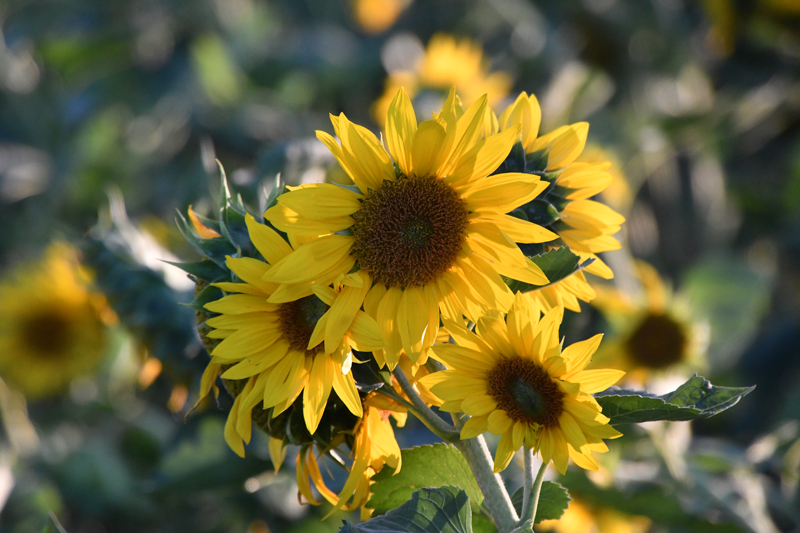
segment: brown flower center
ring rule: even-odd
[[[402,176],[393,182],[385,181],[380,189],[370,191],[363,201],[361,209],[353,215],[355,222],[352,228],[355,239],[353,254],[358,259],[360,267],[367,271],[375,280],[391,287],[404,287],[414,285],[424,285],[435,280],[453,266],[465,239],[469,213],[465,202],[458,193],[442,180],[433,177],[409,178]]]
[[[547,427],[557,425],[559,417],[563,411],[563,401],[564,393],[544,369],[532,361],[518,357],[501,360],[488,375],[488,392],[497,402],[499,408],[503,410],[515,421],[534,423]]]
[[[318,321],[330,307],[313,295],[298,300],[281,304],[278,310],[280,330],[292,349],[312,355],[322,348],[322,343],[309,351],[308,344]]]
[[[684,359],[688,338],[683,326],[668,316],[661,314],[649,314],[641,322],[627,341],[626,346],[629,354],[638,365],[654,369],[663,369],[678,363]]]
[[[21,328],[22,340],[29,349],[43,357],[48,358],[56,357],[68,350],[72,335],[69,318],[60,313],[52,312],[45,312],[29,317],[23,321]]]

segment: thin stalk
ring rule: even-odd
[[[533,451],[523,446],[524,474],[523,505],[518,526],[529,520],[533,521],[536,515],[543,479],[547,464],[542,461],[535,479],[533,475],[534,458]]]
[[[493,461],[482,435],[471,439],[459,440],[454,443],[467,461],[484,496],[484,502],[489,509],[499,533],[508,533],[513,530],[518,520],[517,514],[506,489],[499,475],[493,472]]]
[[[461,433],[447,423],[430,409],[418,395],[400,368],[396,367],[393,373],[403,391],[411,402],[414,408],[412,412],[436,434],[444,440],[450,442],[458,441]]]

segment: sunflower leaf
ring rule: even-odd
[[[375,510],[375,514],[382,514],[396,508],[411,498],[414,490],[420,487],[435,487],[445,485],[456,485],[463,488],[474,506],[480,506],[483,500],[483,495],[468,464],[461,453],[452,445],[441,443],[431,445],[426,445],[402,450],[402,468],[396,475],[391,468],[385,467],[371,479],[375,482],[371,487],[372,495],[366,506]]]
[[[443,486],[439,488],[423,488],[412,494],[411,499],[399,507],[382,515],[360,524],[353,524],[346,520],[338,533],[397,533],[413,531],[423,533],[472,533],[470,501],[465,491],[454,486]]]
[[[642,391],[625,390],[613,387],[594,395],[601,407],[604,415],[610,418],[610,425],[664,420],[669,421],[686,421],[713,416],[733,406],[743,397],[751,392],[756,387],[720,387],[712,385],[708,380],[696,374],[673,392],[660,396],[653,395]]]
[[[534,523],[537,524],[544,520],[559,520],[568,507],[571,500],[567,489],[558,483],[550,481],[543,481]],[[522,508],[524,491],[522,486],[511,497],[512,503],[519,515]]]

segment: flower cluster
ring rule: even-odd
[[[563,473],[570,458],[582,468],[598,469],[591,453],[608,451],[603,439],[619,437],[591,395],[609,387],[624,374],[619,370],[585,370],[600,342],[600,335],[564,348],[558,332],[565,307],[579,311],[578,300],[590,301],[594,295],[581,270],[607,277],[612,273],[595,254],[618,247],[613,237],[624,218],[591,198],[609,184],[608,164],[575,162],[585,145],[588,125],[582,122],[538,137],[540,111],[535,97],[523,94],[498,117],[493,112],[485,95],[464,110],[453,89],[434,117],[418,123],[410,98],[402,88],[394,96],[386,114],[384,143],[370,131],[340,115],[331,117],[335,136],[317,131],[353,184],[316,183],[292,187],[272,200],[262,221],[231,204],[218,224],[189,213],[196,235],[211,242],[230,240],[232,253],[212,270],[229,272],[228,279],[198,276],[199,327],[211,356],[202,384],[203,396],[214,390],[219,375],[235,398],[224,435],[231,448],[243,456],[254,424],[270,434],[273,460],[279,466],[288,443],[301,446],[297,461],[298,485],[307,502],[316,503],[308,479],[335,508],[355,509],[367,503],[372,475],[386,465],[397,471],[402,462],[389,417],[404,421],[408,409],[415,413],[415,401],[471,416],[460,432],[465,440],[489,431],[501,437],[494,468],[501,472],[521,446],[537,451]],[[317,459],[335,455],[343,444],[350,450],[349,476],[339,495],[326,488]],[[566,253],[573,267],[545,272],[541,257],[552,252]],[[229,227],[238,216],[241,232]]]

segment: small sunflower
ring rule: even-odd
[[[355,20],[358,24],[366,33],[377,34],[381,33],[394,24],[399,16],[408,6],[412,0],[351,0],[352,12]]]
[[[364,506],[371,495],[370,490],[373,476],[387,465],[396,472],[400,471],[402,461],[400,449],[388,417],[393,416],[403,421],[397,425],[404,426],[406,411],[403,407],[387,398],[372,393],[364,401],[364,416],[355,427],[352,448],[353,462],[349,469],[349,475],[341,492],[337,495],[325,485],[312,446],[303,447],[298,453],[297,462],[297,480],[299,491],[309,503],[316,505],[320,503],[314,499],[310,489],[309,477],[321,495],[335,507],[328,516],[339,509],[354,510],[361,507],[361,520],[369,519],[372,511]]]
[[[231,410],[226,429],[226,439],[234,451],[243,456],[242,438],[247,443],[250,439],[252,409],[261,402],[264,409],[273,408],[273,418],[283,412],[303,393],[303,414],[309,433],[316,431],[332,389],[355,416],[362,416],[361,402],[350,369],[352,362],[352,348],[368,351],[381,348],[380,331],[374,320],[359,309],[370,286],[370,277],[362,272],[340,277],[334,288],[327,284],[297,286],[282,292],[279,286],[262,280],[268,270],[292,252],[292,247],[273,230],[247,215],[246,222],[250,237],[265,260],[227,257],[227,265],[244,283],[221,282],[213,285],[231,294],[205,305],[206,309],[219,315],[205,321],[211,329],[205,336],[222,341],[211,351],[211,361],[204,377],[203,391],[207,394],[218,372],[225,379],[246,381]],[[283,303],[267,302],[274,295],[282,296]]]
[[[487,431],[501,436],[495,457],[494,470],[499,472],[505,469],[516,451],[522,446],[540,451],[545,464],[552,460],[562,475],[566,470],[569,458],[584,469],[598,470],[591,453],[608,451],[603,440],[622,436],[609,423],[591,394],[604,390],[619,380],[625,373],[617,370],[583,370],[598,347],[602,334],[562,349],[558,334],[564,308],[554,307],[539,320],[539,311],[531,301],[518,293],[505,321],[500,315],[489,315],[478,320],[474,333],[454,322],[444,321],[457,345],[437,345],[432,348],[435,357],[449,368],[425,377],[420,381],[445,402],[439,409],[450,412],[463,412],[471,416],[461,431],[461,439],[472,438]]]
[[[535,224],[505,214],[534,198],[548,185],[532,174],[511,173],[488,176],[506,157],[519,135],[518,127],[484,138],[488,99],[482,97],[457,119],[454,90],[437,116],[418,125],[409,97],[400,89],[387,114],[386,140],[392,157],[371,132],[350,122],[344,115],[331,118],[341,145],[327,133],[317,132],[318,138],[325,143],[356,185],[348,188],[331,184],[302,185],[278,197],[278,203],[264,215],[276,227],[291,236],[320,236],[281,260],[263,277],[264,281],[289,285],[315,282],[329,275],[351,272],[374,282],[363,301],[365,310],[376,319],[384,336],[386,365],[394,369],[403,351],[417,364],[424,363],[426,350],[438,336],[440,308],[445,316],[476,319],[492,308],[508,309],[514,298],[501,276],[541,286],[548,281],[540,268],[522,254],[516,243],[536,243],[549,241],[557,235]]]
[[[489,64],[480,44],[468,39],[458,39],[450,35],[439,33],[431,38],[424,53],[411,69],[390,72],[386,80],[384,93],[375,103],[372,110],[375,121],[383,127],[385,123],[386,113],[398,90],[402,87],[407,91],[411,99],[432,91],[441,95],[442,100],[451,87],[455,87],[467,105],[476,101],[483,95],[487,95],[489,107],[494,106],[507,96],[512,84],[512,78],[507,72],[501,71],[490,72]]]
[[[0,377],[32,400],[60,393],[73,379],[91,372],[99,365],[108,350],[109,326],[116,322],[116,316],[107,303],[103,295],[92,291],[89,286],[89,277],[79,264],[76,250],[64,243],[53,243],[47,250],[43,259],[38,263],[21,267],[0,282],[0,301],[4,302],[0,310]]]
[[[693,322],[691,308],[666,285],[654,267],[642,261],[636,261],[636,271],[643,290],[643,298],[633,298],[617,289],[606,286],[597,286],[597,299],[591,303],[600,310],[618,334],[598,352],[596,360],[605,366],[626,371],[630,380],[643,384],[654,373],[663,373],[683,368],[688,371],[702,370],[707,342],[707,326],[702,322]]]
[[[557,533],[645,533],[650,530],[652,522],[647,517],[624,514],[612,508],[588,504],[574,498],[569,504],[568,508],[559,520],[544,520],[538,527],[543,531],[553,531]]]
[[[538,136],[541,119],[541,111],[536,97],[523,92],[499,117],[499,129],[503,131],[522,126],[520,139],[525,152],[535,159],[537,153],[547,161],[544,174],[550,188],[540,203],[531,204],[529,218],[536,220],[540,215],[536,210],[555,210],[558,216],[548,217],[547,227],[558,235],[559,239],[546,247],[567,246],[583,260],[590,259],[595,260],[584,271],[608,279],[613,278],[613,271],[595,254],[619,249],[621,245],[612,235],[619,231],[624,217],[607,206],[590,199],[605,189],[612,181],[612,175],[608,172],[611,164],[607,162],[575,162],[585,148],[589,125],[584,122],[561,127],[546,135]],[[579,300],[590,301],[596,295],[581,271],[561,281],[531,294],[545,310],[559,306],[575,311],[580,311]]]

